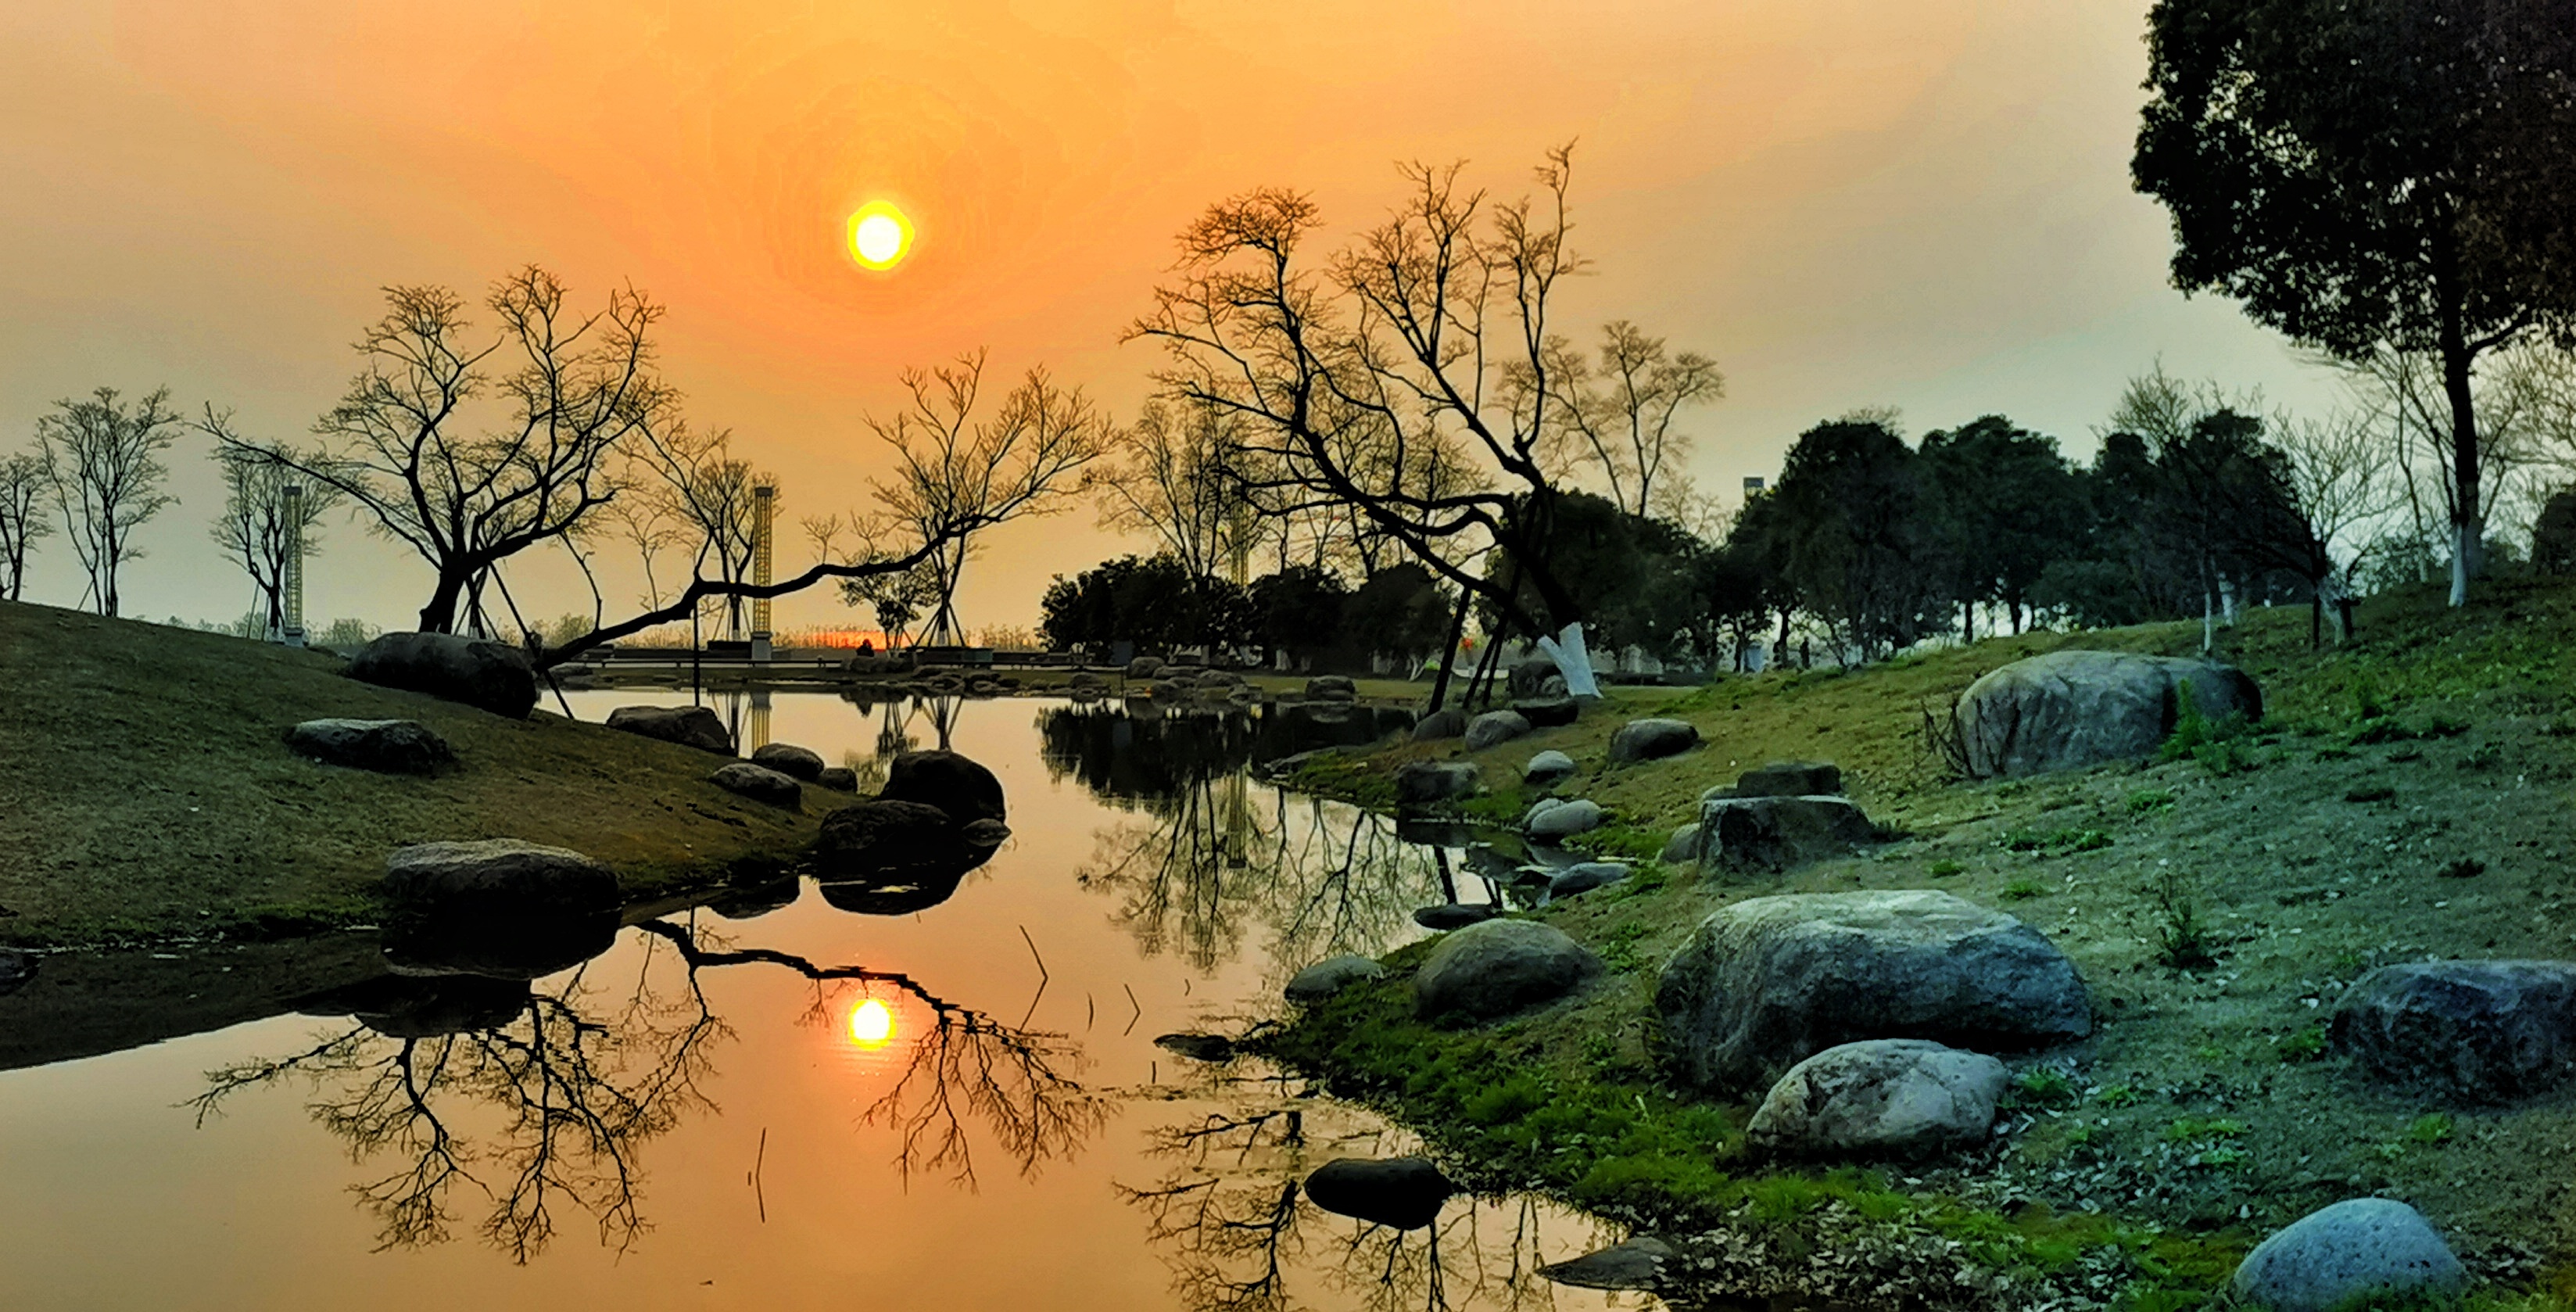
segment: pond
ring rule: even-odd
[[[940,898],[884,907],[794,881],[631,922],[596,956],[533,980],[391,972],[371,936],[47,962],[34,984],[0,1006],[0,1307],[46,1309],[938,1307],[942,1309],[1645,1308],[1651,1299],[1554,1286],[1534,1270],[1623,1237],[1591,1218],[1531,1199],[1453,1199],[1431,1229],[1399,1232],[1318,1211],[1292,1186],[1325,1160],[1407,1151],[1405,1134],[1275,1072],[1192,1062],[1154,1044],[1170,1031],[1231,1030],[1267,1014],[1294,969],[1340,951],[1381,952],[1417,934],[1412,908],[1491,892],[1380,817],[1266,787],[1246,767],[1348,729],[1238,710],[1183,713],[1033,700],[863,705],[826,693],[774,692],[725,705],[749,741],[797,742],[879,778],[893,750],[946,743],[994,769],[1008,791],[1012,840]],[[623,703],[686,704],[686,692],[575,693],[584,719]]]

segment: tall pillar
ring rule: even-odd
[[[754,485],[753,530],[754,540],[753,583],[765,587],[773,582],[773,523],[776,489],[771,484]],[[768,663],[772,655],[772,600],[764,596],[754,599],[750,659],[755,663]]]
[[[306,643],[303,609],[303,569],[304,489],[301,484],[289,482],[281,490],[281,513],[288,538],[280,577],[281,640],[287,647],[302,648]]]

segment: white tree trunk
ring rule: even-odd
[[[2222,621],[2225,626],[2232,628],[2237,625],[2239,616],[2238,598],[2234,582],[2231,578],[2222,576],[2219,581]]]
[[[1543,636],[1538,638],[1537,645],[1557,666],[1565,682],[1568,696],[1598,698],[1599,689],[1585,644],[1581,626],[1578,622],[1569,625],[1554,638]]]
[[[2472,566],[2471,550],[2475,541],[2471,526],[2462,523],[2453,525],[2453,554],[2451,564],[2451,582],[2448,605],[2455,608],[2465,606],[2468,596],[2468,587]]]

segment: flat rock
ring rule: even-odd
[[[2143,758],[2155,752],[2179,722],[2181,689],[2188,687],[2194,708],[2211,721],[2233,714],[2259,720],[2263,711],[2260,690],[2248,675],[2224,664],[2196,659],[2096,651],[2061,651],[2014,662],[1978,678],[1962,695],[1954,714],[1968,773],[1976,778],[2021,775]]]
[[[823,757],[813,750],[792,744],[770,743],[755,749],[749,759],[752,764],[781,773],[801,782],[819,782],[826,768]]]
[[[1615,765],[1660,759],[1680,754],[1697,746],[1702,741],[1696,727],[1686,722],[1672,719],[1649,718],[1629,721],[1612,735],[1607,752],[1608,761]]]
[[[849,767],[827,766],[819,772],[815,781],[823,788],[846,793],[856,793],[858,784],[855,770]]]
[[[802,786],[794,777],[756,764],[737,761],[720,767],[708,776],[709,781],[730,792],[767,804],[793,810],[801,808]]]
[[[1845,854],[1876,839],[1875,828],[1857,805],[1840,796],[1762,796],[1713,799],[1701,802],[1699,859],[1704,868],[1777,871]]]
[[[1580,706],[1573,699],[1559,696],[1513,700],[1508,708],[1521,715],[1535,727],[1559,727],[1576,723],[1580,714]]]
[[[1664,1282],[1664,1268],[1676,1256],[1672,1246],[1653,1237],[1640,1237],[1560,1263],[1540,1266],[1539,1273],[1550,1281],[1574,1287],[1610,1291],[1654,1290]]]
[[[2363,975],[2340,1003],[2331,1028],[2333,1047],[2354,1057],[2359,1069],[2373,1080],[2455,1101],[2485,1103],[2509,1102],[2561,1087],[2576,1070],[2576,963],[2534,960],[2424,962],[2382,967]]]
[[[1492,903],[1450,903],[1418,908],[1411,914],[1418,926],[1437,931],[1449,931],[1490,920],[1501,914],[1502,908]]]
[[[1563,751],[1547,750],[1533,755],[1523,769],[1523,782],[1536,786],[1550,786],[1572,776],[1576,771],[1576,763]]]
[[[1381,978],[1386,974],[1385,968],[1376,960],[1356,955],[1344,955],[1311,965],[1299,971],[1285,986],[1284,996],[1289,1002],[1310,1005],[1327,999],[1354,983]]]
[[[1494,919],[1449,933],[1425,958],[1414,979],[1416,1010],[1425,1019],[1453,1023],[1490,1020],[1563,997],[1602,970],[1600,959],[1552,926],[1530,920]]]
[[[1670,835],[1659,856],[1659,860],[1665,864],[1679,864],[1698,861],[1701,850],[1701,827],[1696,821],[1677,827]]]
[[[1832,763],[1805,761],[1769,762],[1753,770],[1742,772],[1732,794],[1741,797],[1834,795],[1844,792],[1840,768]]]
[[[710,708],[697,706],[683,707],[633,706],[612,709],[606,721],[608,728],[731,757],[735,751],[733,739],[721,718]]]
[[[1453,707],[1429,713],[1418,718],[1410,733],[1411,740],[1416,742],[1445,740],[1463,737],[1468,719],[1463,711]]]
[[[825,868],[823,878],[914,866],[950,864],[962,859],[964,844],[947,812],[927,803],[880,798],[863,800],[828,813],[820,824],[816,855]]]
[[[1394,777],[1397,802],[1403,805],[1428,805],[1474,794],[1480,772],[1473,761],[1415,762],[1407,763],[1396,770]]]
[[[454,750],[439,734],[416,721],[327,718],[302,722],[285,731],[284,740],[292,751],[322,763],[383,773],[429,774],[456,761]]]
[[[1623,881],[1631,875],[1633,869],[1626,862],[1582,862],[1555,872],[1549,880],[1548,892],[1551,899],[1567,898]]]
[[[579,852],[511,839],[419,843],[394,850],[388,857],[381,891],[398,903],[437,912],[477,910],[577,913],[616,907],[619,895],[616,876],[604,866]]]
[[[894,758],[880,796],[883,800],[921,803],[937,807],[961,825],[980,819],[1007,820],[1005,792],[997,777],[983,765],[954,751],[926,750],[901,753]]]
[[[2385,1198],[2355,1198],[2320,1208],[2264,1240],[2242,1261],[2231,1282],[2238,1301],[2271,1312],[2336,1312],[2379,1300],[2441,1306],[2464,1289],[2467,1274],[2450,1248],[2424,1217],[2408,1204]]]
[[[372,640],[352,658],[345,672],[351,677],[375,685],[413,691],[472,706],[510,718],[526,718],[537,700],[535,670],[525,652],[503,643],[448,634],[389,633]]]
[[[1468,724],[1464,735],[1465,747],[1471,751],[1479,751],[1525,735],[1531,731],[1531,723],[1517,712],[1509,710],[1495,710],[1476,715]]]
[[[1989,1138],[2010,1073],[1996,1058],[1922,1040],[1882,1039],[1836,1045],[1795,1064],[1771,1089],[1747,1126],[1747,1143],[1766,1152],[1790,1156],[1922,1156],[1974,1147]]]
[[[1729,1091],[1767,1087],[1798,1061],[1834,1046],[1868,1039],[1917,1038],[1983,1051],[2044,1048],[2085,1038],[2093,1030],[2090,998],[2074,965],[2047,939],[2015,918],[1937,891],[1869,891],[1760,897],[1734,903],[1711,914],[1661,972],[1656,1000],[1668,1041],[1689,1083]]]
[[[1307,1197],[1319,1207],[1334,1213],[1400,1229],[1414,1229],[1432,1224],[1445,1202],[1457,1189],[1433,1163],[1418,1156],[1387,1159],[1343,1159],[1329,1162],[1311,1174],[1304,1183]]]
[[[1598,804],[1586,799],[1575,799],[1560,802],[1543,810],[1535,810],[1525,821],[1525,832],[1534,839],[1551,840],[1588,832],[1606,822],[1607,814]]]

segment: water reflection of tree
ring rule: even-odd
[[[1068,1075],[1080,1054],[1063,1036],[1019,1028],[944,999],[902,973],[816,963],[771,949],[729,949],[688,926],[652,921],[636,927],[648,936],[631,987],[613,990],[594,981],[597,962],[579,967],[506,1010],[449,1033],[393,1033],[364,1021],[289,1057],[243,1062],[208,1073],[209,1088],[192,1100],[201,1124],[241,1090],[303,1079],[317,1092],[310,1112],[362,1162],[392,1157],[402,1169],[352,1187],[364,1207],[378,1217],[380,1249],[434,1244],[450,1238],[451,1196],[461,1181],[490,1199],[479,1235],[521,1263],[540,1253],[554,1235],[556,1209],[566,1203],[596,1219],[603,1243],[624,1251],[646,1228],[639,1200],[641,1147],[710,1104],[699,1087],[713,1072],[712,1053],[733,1032],[712,1010],[699,978],[706,969],[759,963],[793,971],[816,983],[807,1021],[826,1022],[838,987],[889,985],[923,1004],[931,1018],[891,1085],[861,1116],[896,1133],[899,1169],[947,1171],[971,1186],[970,1127],[980,1121],[1027,1175],[1074,1152],[1106,1120],[1106,1104]]]

